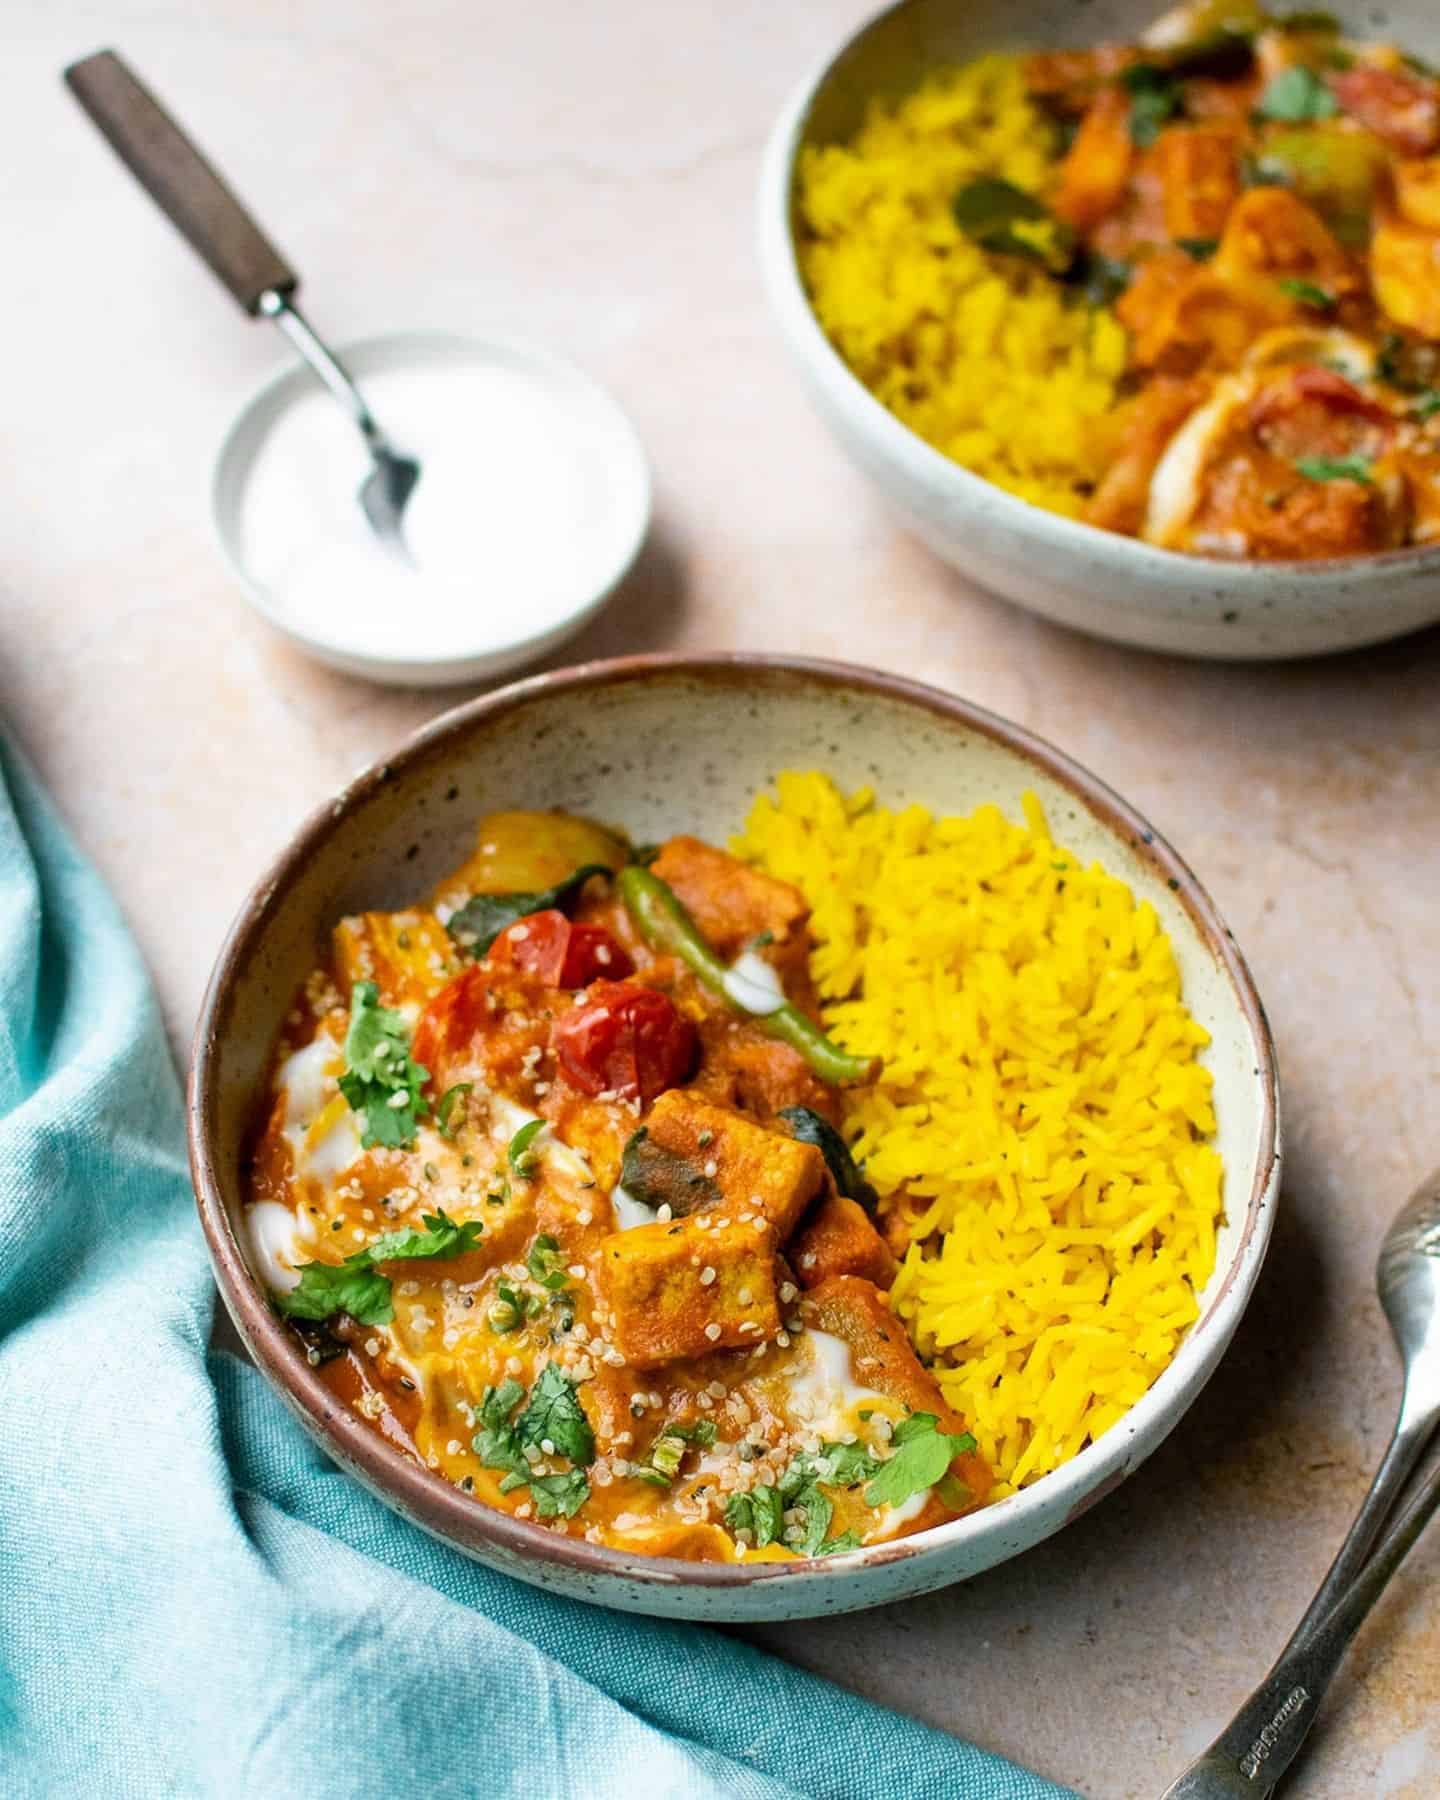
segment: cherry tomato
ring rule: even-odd
[[[1380,423],[1393,423],[1392,415],[1383,405],[1368,396],[1338,372],[1319,365],[1305,365],[1296,369],[1292,378],[1294,387],[1302,397],[1316,399],[1338,411],[1354,413]]]
[[[592,1095],[608,1093],[647,1104],[668,1088],[679,1085],[690,1072],[696,1053],[696,1030],[664,993],[637,983],[604,981],[592,984],[587,1000],[557,1022],[552,1031],[552,1044],[563,1071],[580,1090]]]
[[[508,967],[530,973],[548,986],[565,989],[581,988],[596,978],[618,980],[633,973],[633,963],[619,942],[602,926],[572,923],[559,909],[549,909],[523,917],[498,935],[487,956],[496,967]]]

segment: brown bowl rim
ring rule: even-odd
[[[657,1586],[728,1589],[776,1579],[839,1578],[862,1569],[909,1560],[934,1548],[938,1537],[1035,1494],[1079,1459],[996,1506],[914,1535],[833,1558],[747,1565],[710,1564],[650,1556],[567,1537],[476,1502],[390,1444],[329,1393],[303,1359],[251,1270],[224,1208],[213,1149],[220,1044],[228,1025],[232,990],[277,902],[339,821],[404,770],[443,755],[449,740],[479,720],[501,718],[539,698],[666,676],[741,688],[756,679],[863,692],[900,701],[993,740],[1047,773],[1115,833],[1169,885],[1235,990],[1255,1046],[1261,1090],[1259,1144],[1239,1245],[1208,1310],[1233,1287],[1258,1234],[1263,1252],[1280,1146],[1277,1061],[1265,1010],[1243,957],[1200,880],[1161,835],[1107,784],[1034,733],[956,695],[897,675],[834,661],[750,652],[700,654],[665,652],[594,661],[528,677],[446,710],[312,811],[246,897],[223,942],[197,1017],[186,1098],[188,1145],[197,1207],[221,1295],[251,1357],[333,1459],[404,1514],[459,1549],[483,1543],[508,1558],[556,1565],[577,1575]],[[1172,1362],[1137,1405],[1141,1407],[1176,1365]],[[1202,1318],[1185,1342],[1195,1341],[1206,1326]],[[1085,1495],[1070,1518],[1101,1495]]]

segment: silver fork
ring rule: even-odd
[[[1440,1174],[1438,1170],[1420,1185],[1389,1228],[1378,1260],[1376,1275],[1378,1294],[1406,1369],[1401,1404],[1390,1444],[1356,1519],[1312,1603],[1271,1670],[1218,1739],[1165,1792],[1161,1800],[1257,1800],[1271,1793],[1300,1750],[1326,1691],[1356,1630],[1440,1504],[1440,1464],[1427,1476],[1407,1509],[1365,1561],[1377,1534],[1440,1421]]]

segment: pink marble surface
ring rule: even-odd
[[[846,658],[931,679],[1021,721],[1074,753],[1134,800],[1200,869],[1250,957],[1280,1040],[1290,1153],[1284,1212],[1258,1294],[1223,1370],[1171,1443],[1120,1493],[1048,1546],[978,1582],[887,1613],[756,1633],[777,1649],[853,1687],[1017,1757],[1097,1797],[1152,1796],[1227,1717],[1312,1592],[1382,1449],[1398,1381],[1369,1274],[1384,1220],[1440,1153],[1440,633],[1343,660],[1284,668],[1211,668],[1125,652],[1047,628],[970,588],[898,533],[807,412],[764,316],[752,257],[750,207],[759,146],[789,84],[864,8],[855,0],[679,9],[657,1],[494,8],[456,0],[318,0],[310,5],[61,0],[11,10],[3,85],[11,154],[0,175],[9,238],[4,440],[8,492],[0,526],[0,705],[120,895],[154,969],[177,1044],[183,1045],[218,938],[253,874],[311,805],[447,701],[441,694],[393,694],[310,667],[250,617],[208,537],[207,484],[212,453],[241,399],[283,354],[262,326],[246,325],[111,160],[58,85],[63,62],[107,42],[123,49],[191,124],[303,270],[314,318],[341,338],[404,323],[523,332],[572,355],[611,386],[635,419],[657,468],[658,528],[642,566],[575,656],[664,647],[776,649]],[[1292,1792],[1312,1797],[1440,1793],[1440,1533],[1432,1533],[1365,1630]]]

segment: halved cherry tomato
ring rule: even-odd
[[[680,1084],[691,1071],[696,1051],[696,1030],[665,994],[635,982],[606,982],[592,984],[587,1000],[558,1021],[552,1031],[552,1044],[562,1069],[575,1086],[592,1095],[607,1093],[647,1104],[665,1090]]]
[[[602,926],[572,922],[559,909],[549,909],[525,916],[499,934],[487,954],[493,965],[531,973],[548,986],[565,989],[579,988],[598,978],[619,980],[632,974],[634,965],[621,944]]]

